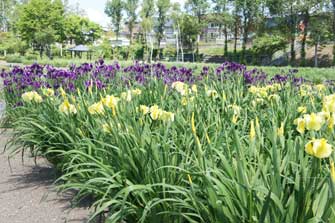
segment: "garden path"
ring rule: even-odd
[[[90,211],[84,206],[72,209],[71,206],[71,194],[57,194],[53,183],[55,179],[55,174],[53,168],[43,159],[37,159],[37,165],[35,165],[34,160],[25,155],[23,164],[19,154],[8,161],[8,152],[1,153],[7,140],[9,133],[0,135],[0,223],[79,223],[86,222]]]

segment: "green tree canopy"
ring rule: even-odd
[[[100,26],[100,25],[97,24],[84,17],[79,16],[77,15],[71,14],[67,16],[65,20],[63,30],[64,28],[64,40],[69,42],[71,43],[80,44],[84,44],[91,43],[95,40],[99,38],[101,35],[102,30]]]
[[[125,0],[125,4],[124,6],[127,17],[127,21],[126,22],[128,23],[128,27],[130,35],[130,41],[132,44],[133,36],[133,29],[136,22],[137,16],[136,10],[138,6],[139,0]]]
[[[122,0],[108,0],[106,3],[105,9],[105,13],[111,18],[112,24],[114,28],[114,30],[116,34],[116,37],[118,40],[120,29],[122,17],[122,12],[124,5]]]
[[[26,3],[19,6],[18,14],[19,13],[15,26],[21,38],[34,47],[40,50],[40,56],[42,56],[44,49],[48,47],[53,43],[61,39],[62,37],[62,29],[64,18],[64,8],[63,4],[61,0],[31,0]]]
[[[157,0],[158,22],[158,32],[156,33],[157,43],[158,48],[160,49],[160,43],[164,36],[164,29],[167,19],[167,14],[171,6],[170,1],[171,0]]]

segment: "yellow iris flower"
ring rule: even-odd
[[[140,105],[139,109],[142,114],[145,115],[149,113],[150,109],[150,108],[144,105]]]
[[[234,114],[232,118],[232,122],[233,124],[237,124],[238,119],[238,115]]]
[[[297,131],[302,134],[304,134],[305,130],[305,124],[306,126],[305,119],[301,118],[298,118],[294,120],[294,124],[297,125]]]
[[[54,96],[54,90],[50,88],[45,88],[47,89],[42,89],[42,91],[43,95],[44,95],[49,97]]]
[[[332,181],[335,183],[335,170],[334,163],[332,160],[330,163],[330,173]]]
[[[23,101],[27,102],[31,102],[32,101],[37,103],[41,103],[43,100],[41,96],[35,91],[29,91],[31,92],[27,92],[23,94],[22,93],[22,97]]]
[[[120,100],[119,98],[112,95],[110,96],[111,95],[107,95],[106,97],[101,100],[104,105],[110,108],[115,108]]]
[[[316,113],[312,113],[309,115],[305,115],[304,117],[306,125],[306,129],[309,130],[313,130],[317,131],[320,130],[324,122],[324,117],[320,115],[314,114]]]
[[[65,100],[59,107],[59,111],[68,115],[69,114],[76,114],[77,112],[77,111],[76,107],[72,104],[70,104],[68,100]]]
[[[305,145],[305,149],[306,153],[307,153],[318,158],[326,158],[330,156],[332,152],[332,146],[329,144],[328,144],[326,139],[322,138],[323,139],[314,139],[310,141]]]
[[[162,113],[162,110],[156,105],[154,105],[150,107],[150,117],[154,120],[158,120],[160,117]]]
[[[300,106],[300,108],[299,106],[297,110],[298,112],[303,114],[307,112],[307,108],[304,106]]]
[[[90,114],[104,114],[104,109],[103,104],[100,100],[100,102],[98,102],[90,106],[89,106],[88,110]]]
[[[256,135],[256,133],[254,125],[254,120],[251,120],[250,125],[250,131],[249,136],[250,140],[254,140]]]
[[[189,90],[187,84],[184,83],[179,81],[175,81],[177,82],[172,83],[171,87],[181,94],[183,96],[189,93]]]
[[[277,129],[277,134],[279,137],[284,136],[284,124],[285,123],[281,122],[281,126]]]

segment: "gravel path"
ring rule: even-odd
[[[87,218],[89,214],[89,210],[85,206],[73,209],[71,207],[71,196],[63,194],[62,195],[55,193],[53,182],[55,179],[54,171],[46,161],[42,159],[37,159],[37,165],[34,164],[34,159],[27,157],[24,158],[24,164],[22,163],[20,154],[15,157],[10,159],[11,169],[8,162],[7,154],[1,152],[7,139],[5,135],[1,135],[0,140],[0,223],[72,223],[87,222]]]

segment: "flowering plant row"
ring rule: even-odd
[[[35,65],[2,73],[5,86],[4,90],[7,106],[5,116],[6,124],[13,128],[13,137],[9,144],[13,154],[28,148],[34,156],[45,156],[61,173],[59,190],[77,189],[79,199],[88,196],[95,198],[93,217],[101,213],[111,222],[331,222],[335,221],[335,208],[334,130],[335,98],[332,84],[315,84],[294,76],[294,71],[287,75],[278,75],[272,78],[257,70],[248,71],[245,66],[228,62],[215,69],[203,68],[201,74],[194,74],[192,70],[174,67],[168,68],[162,64],[149,65],[136,63],[131,67],[122,68],[116,63],[108,66],[99,60],[95,65],[85,64],[65,70]]]

